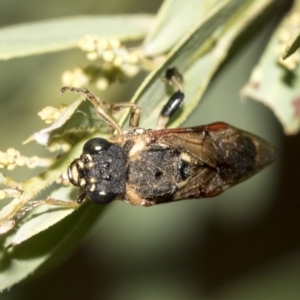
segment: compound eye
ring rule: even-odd
[[[100,138],[93,138],[86,142],[84,146],[83,147],[83,153],[87,154],[91,154],[102,151],[106,149],[111,146],[111,142],[110,144],[106,139]]]
[[[105,204],[109,203],[113,200],[114,200],[117,195],[113,193],[109,192],[107,193],[103,191],[98,192],[94,191],[95,192],[88,192],[87,194],[89,199],[96,204]]]

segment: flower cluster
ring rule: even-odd
[[[88,60],[93,61],[93,65],[88,66],[83,68],[79,67],[76,68],[72,71],[69,70],[64,72],[62,76],[63,85],[78,87],[83,87],[90,83],[94,83],[99,90],[106,90],[111,83],[117,80],[122,80],[129,77],[133,77],[140,71],[140,56],[137,50],[131,50],[127,48],[117,39],[100,39],[96,36],[87,36],[79,42],[79,48],[87,53],[86,56]]]
[[[5,152],[0,151],[0,168],[4,168],[8,170],[12,170],[16,167],[27,166],[28,168],[45,167],[50,165],[53,161],[53,159],[43,158],[37,157],[39,156],[28,157],[21,155],[19,151],[18,151],[13,148],[10,148]]]

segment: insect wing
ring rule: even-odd
[[[189,128],[162,130],[154,132],[157,143],[180,151],[192,166],[192,172],[186,183],[179,188],[174,195],[174,200],[189,198],[211,197],[219,194],[230,187],[243,181],[255,174],[274,161],[274,150],[273,146],[261,138],[222,122],[207,125]]]
[[[212,140],[206,137],[206,126],[197,126],[199,127],[183,128],[178,128],[162,130],[154,131],[150,134],[154,136],[156,143],[162,146],[172,148],[182,153],[186,153],[191,159],[193,164],[200,165],[204,163],[212,167],[216,167],[217,161],[217,154],[214,147]]]

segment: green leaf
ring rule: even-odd
[[[53,138],[60,137],[67,133],[74,132],[86,131],[97,128],[99,129],[104,124],[103,120],[96,115],[94,108],[89,101],[84,101],[83,96],[68,106],[56,120],[49,126],[35,133],[26,140],[25,143],[34,140],[38,143],[44,146],[49,144]]]
[[[183,113],[178,120],[172,122],[171,126],[177,126],[184,121],[188,114],[192,111],[199,101],[205,90],[210,80],[226,57],[233,42],[242,31],[246,28],[260,15],[269,10],[266,9],[273,4],[273,0],[265,1],[222,1],[212,9],[208,15],[198,22],[197,26],[185,34],[168,55],[166,61],[157,69],[150,74],[139,88],[131,101],[138,103],[142,110],[141,127],[148,128],[155,128],[157,117],[162,107],[167,100],[165,86],[162,82],[161,78],[168,67],[176,66],[184,74],[185,100]],[[121,120],[124,122],[125,118]]]
[[[4,250],[0,255],[1,264],[0,267],[0,291],[7,289],[33,273],[38,268],[47,261],[47,267],[53,267],[53,264],[60,260],[72,250],[78,243],[103,210],[101,207],[92,205],[90,202],[86,204],[80,210],[76,211],[62,221],[51,227],[47,230],[37,235],[23,243],[7,250]],[[59,254],[58,259],[55,253]],[[72,229],[67,231],[66,228]]]
[[[51,138],[56,136],[61,135],[66,132],[71,128],[76,128],[75,126],[80,124],[80,123],[84,118],[86,116],[85,113],[80,110],[79,107],[83,100],[82,97],[67,107],[55,121],[49,126],[35,133],[27,139],[24,143],[34,140],[38,143],[44,146],[47,146]],[[74,113],[77,112],[77,114]]]
[[[282,24],[280,24],[271,39],[265,51],[258,64],[254,69],[248,83],[244,88],[242,92],[243,96],[247,96],[263,103],[271,108],[283,126],[286,134],[294,134],[299,131],[300,123],[300,96],[299,92],[300,86],[300,70],[299,63],[294,71],[290,71],[279,63],[281,54],[277,51],[280,44],[279,36],[278,32],[280,31]]]
[[[215,6],[220,4],[225,1],[213,0],[207,0],[203,1],[195,0],[190,0],[187,5],[183,4],[182,0],[170,0],[164,2],[157,16],[155,25],[147,37],[145,43],[144,51],[147,56],[153,56],[164,53],[171,49],[193,25],[198,21],[206,17]]]
[[[6,27],[0,29],[0,59],[5,60],[17,57],[64,50],[76,47],[79,40],[89,33],[104,38],[116,37],[122,40],[129,40],[140,39],[146,34],[153,22],[153,17],[150,15],[139,15],[93,16],[82,16],[72,17],[22,24]]]

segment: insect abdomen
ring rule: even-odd
[[[210,131],[209,134],[215,144],[217,156],[217,166],[220,176],[224,182],[225,186],[227,185],[231,186],[240,182],[252,176],[274,161],[274,147],[260,137],[238,129],[225,123],[217,123],[221,129],[216,131],[214,130]]]

